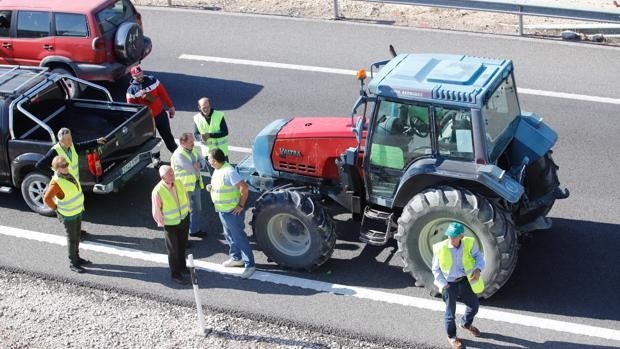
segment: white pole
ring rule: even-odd
[[[197,309],[199,330],[197,334],[201,336],[206,336],[210,331],[210,329],[205,328],[205,324],[203,311],[201,301],[199,295],[199,290],[197,277],[194,264],[193,258],[193,254],[188,255],[188,267],[190,271],[191,278],[195,299]]]

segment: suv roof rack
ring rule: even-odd
[[[0,93],[14,94],[31,83],[33,84],[40,81],[40,77],[49,69],[46,67],[37,67],[6,65],[0,65]]]

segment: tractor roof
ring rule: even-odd
[[[493,91],[498,84],[512,71],[512,60],[500,60],[460,55],[438,54],[400,54],[391,60],[379,71],[368,85],[371,93],[380,96],[410,100],[436,102],[440,102],[449,104],[464,105],[468,107],[482,106],[483,97],[489,91]]]

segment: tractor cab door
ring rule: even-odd
[[[368,202],[387,207],[391,207],[396,190],[407,167],[413,162],[420,158],[433,155],[430,127],[430,109],[428,105],[420,104],[407,104],[399,101],[379,100],[376,105],[371,127],[371,133],[365,149],[365,170],[368,198]]]

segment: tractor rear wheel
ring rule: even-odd
[[[291,190],[275,190],[264,194],[258,199],[254,209],[251,224],[258,246],[264,252],[267,257],[283,267],[311,271],[319,267],[331,257],[336,241],[336,236],[333,223],[322,206],[315,201],[308,193]]]
[[[507,281],[515,268],[517,259],[517,233],[506,211],[496,206],[488,200],[467,190],[448,187],[440,187],[426,190],[414,196],[405,207],[398,221],[398,232],[395,236],[404,265],[404,271],[409,272],[416,280],[416,285],[423,285],[434,294],[438,293],[431,270],[433,252],[432,245],[445,239],[444,231],[451,222],[461,222],[465,228],[465,235],[474,237],[485,259],[485,266],[482,272],[486,287],[481,297],[488,298],[500,289]]]

